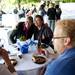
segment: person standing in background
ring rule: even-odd
[[[48,9],[47,13],[49,21],[49,27],[50,27],[53,32],[55,27],[55,22],[56,10],[54,7],[54,5],[55,4],[51,3],[51,7]]]
[[[59,9],[59,5],[57,5],[55,6],[56,12],[56,21],[59,20],[60,20],[61,14],[62,12],[60,8]]]
[[[46,16],[45,6],[46,5],[42,4],[39,9],[39,16],[40,14],[43,18],[45,14]]]
[[[15,9],[13,11],[14,14],[18,14],[18,10],[16,6]]]

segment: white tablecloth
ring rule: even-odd
[[[12,48],[13,51],[11,51],[15,53],[14,50],[18,53],[14,55],[16,56],[11,56],[11,58],[15,58],[17,61],[18,62],[16,66],[15,67],[16,70],[19,75],[37,75],[38,74],[38,70],[42,67],[48,64],[49,61],[51,61],[51,59],[47,59],[49,60],[45,63],[43,64],[37,64],[32,61],[32,56],[34,52],[32,51],[30,51],[26,54],[22,54],[22,56],[23,56],[21,60],[18,56],[18,54],[19,54],[13,46],[13,50]]]
[[[30,52],[28,53],[23,55],[22,59],[18,58],[20,57],[15,56],[12,58],[15,58],[18,62],[18,63],[15,67],[15,68],[19,75],[37,75],[38,73],[39,68],[40,68],[46,65],[48,62],[44,63],[46,64],[40,64],[42,65],[34,63],[32,60],[32,54],[34,53]]]

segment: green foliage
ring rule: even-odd
[[[75,2],[75,0],[58,0],[65,3],[70,2]]]
[[[34,2],[38,2],[40,0],[16,0],[16,2],[21,3],[27,3]]]
[[[20,39],[19,37],[20,41],[25,41],[26,39],[26,37],[22,35],[21,35]]]

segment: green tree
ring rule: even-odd
[[[75,0],[58,0],[65,3],[68,2],[75,2]]]
[[[27,3],[32,2],[39,2],[41,0],[22,0],[22,1]]]
[[[21,6],[20,3],[21,5],[21,0],[17,0],[18,7],[20,10]]]
[[[39,2],[41,0],[16,0],[18,1],[14,1],[18,4],[19,10],[21,7],[21,3],[26,3],[35,2]]]

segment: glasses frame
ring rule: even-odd
[[[54,37],[51,39],[57,39],[66,38],[66,36],[61,37],[63,36],[59,37]]]

